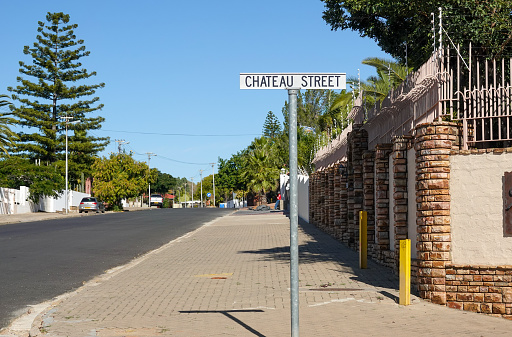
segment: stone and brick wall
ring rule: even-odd
[[[416,190],[418,241],[418,285],[421,297],[438,304],[446,304],[445,278],[446,274],[446,266],[450,261],[450,246],[451,240],[450,217],[450,192],[449,188],[450,166],[449,158],[452,147],[457,136],[457,129],[454,123],[439,122],[419,125],[416,129],[415,147],[416,151]]]
[[[435,303],[458,309],[488,314],[512,319],[512,265],[505,264],[495,265],[491,263],[483,265],[468,262],[458,263],[452,256],[453,245],[463,245],[463,242],[453,242],[452,227],[459,223],[452,224],[452,193],[451,189],[452,157],[461,155],[510,154],[512,163],[512,149],[478,150],[463,151],[458,149],[458,126],[447,121],[418,125],[413,137],[395,138],[392,144],[378,144],[373,151],[368,151],[367,136],[362,126],[356,126],[348,138],[347,162],[341,163],[347,168],[346,173],[340,173],[339,162],[327,169],[315,172],[310,180],[310,217],[311,221],[340,241],[354,249],[358,249],[358,212],[365,209],[368,213],[368,255],[375,260],[397,271],[399,240],[412,237],[416,239],[417,259],[412,261],[413,279],[421,297]],[[415,156],[415,170],[407,169],[408,153]],[[494,241],[502,243],[505,256],[510,242],[504,237]],[[415,212],[416,226],[410,224],[411,212]],[[408,183],[413,178],[416,188],[408,188]],[[410,209],[414,203],[408,202],[410,198],[416,198],[415,209]],[[390,219],[394,220],[394,230],[390,234]],[[485,226],[501,226],[498,220]],[[460,207],[460,199],[457,195],[455,206]],[[500,164],[499,170],[503,170],[508,165]],[[412,145],[416,151],[407,151]],[[492,157],[491,161],[496,162],[498,157]],[[390,247],[390,242],[395,242],[395,247]],[[477,208],[473,203],[470,208]],[[390,210],[390,199],[393,206]]]
[[[408,137],[399,137],[394,139],[392,156],[393,162],[393,177],[392,196],[394,200],[393,206],[394,226],[394,241],[395,245],[394,249],[395,253],[395,269],[398,270],[399,263],[400,241],[408,238],[408,209],[407,170],[407,154],[409,139]]]
[[[446,264],[446,300],[449,307],[453,308],[505,317],[512,320],[512,265],[491,267],[489,266]]]

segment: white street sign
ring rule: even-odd
[[[332,89],[346,89],[346,73],[240,73],[240,89]]]

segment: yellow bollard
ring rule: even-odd
[[[399,287],[399,305],[410,305],[410,289],[411,267],[411,242],[410,238],[405,240],[400,240],[400,254]]]
[[[359,214],[359,265],[360,269],[366,269],[367,267],[367,211],[360,211]]]

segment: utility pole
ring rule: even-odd
[[[68,214],[69,205],[69,201],[68,180],[68,125],[69,121],[74,117],[70,117],[66,116],[67,117],[60,117],[65,120],[66,139],[65,150],[65,214]]]
[[[195,178],[191,177],[191,199],[192,203],[191,208],[193,208],[194,201],[193,192],[193,179]]]
[[[187,197],[186,193],[187,181],[184,186],[185,188],[185,208],[187,208]]]
[[[118,143],[118,153],[121,153],[122,145],[124,144],[128,144],[130,143],[124,140],[125,139],[121,139],[119,140],[115,140],[116,143]]]
[[[213,207],[215,207],[215,181],[214,177],[215,179],[214,169],[215,163],[209,163],[212,165],[213,179]]]
[[[149,209],[151,207],[150,198],[151,193],[150,192],[150,184],[149,180],[150,174],[150,162],[151,156],[156,156],[156,154],[150,152],[146,152],[146,153],[148,156],[148,205]]]
[[[201,190],[201,206],[200,206],[202,209],[203,205],[203,198],[202,183],[202,172],[205,170],[200,169],[199,172],[200,170],[200,174]]]

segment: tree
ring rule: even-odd
[[[39,202],[40,198],[45,197],[56,197],[63,192],[64,179],[55,166],[41,166],[35,165],[26,159],[12,156],[12,157],[0,160],[0,186],[10,188],[19,189],[20,186],[26,186],[30,187],[30,192],[29,199],[35,203]]]
[[[257,193],[261,195],[277,187],[277,183],[279,178],[279,170],[273,157],[269,155],[275,151],[275,144],[271,142],[268,138],[262,137],[254,140],[247,153],[245,169],[242,174],[242,178],[247,182],[247,186],[250,191]]]
[[[213,174],[212,174],[203,178],[203,183],[202,181],[203,188],[203,192],[204,196],[208,195],[206,194],[210,192],[212,196],[209,199],[213,204],[213,194],[214,196],[213,187]],[[215,191],[216,201],[217,205],[220,201],[219,197],[218,199],[218,194],[219,190],[217,181],[218,179],[216,174],[215,177]],[[208,198],[205,197],[205,201]]]
[[[443,17],[443,28],[455,44],[467,47],[470,40],[480,55],[490,58],[512,54],[512,2],[507,0],[467,1],[452,0],[448,1],[434,0],[389,1],[379,0],[322,0],[325,4],[326,9],[323,13],[323,17],[333,30],[351,29],[375,40],[382,49],[405,64],[407,52],[408,64],[416,68],[423,64],[433,52],[432,44],[434,39],[432,32],[432,12],[436,18],[439,14],[438,8],[442,7]],[[463,56],[468,54],[463,50]]]
[[[109,158],[97,158],[92,168],[93,174],[93,187],[94,195],[108,204],[112,207],[122,209],[121,199],[124,199],[137,197],[147,191],[148,184],[156,182],[157,174],[157,169],[152,169],[150,173],[148,165],[144,162],[135,161],[132,156],[124,153],[115,154],[111,153]]]
[[[281,129],[280,124],[278,119],[272,111],[268,111],[263,127],[263,135],[266,137],[270,138],[274,138],[280,133]]]
[[[333,90],[314,90],[308,89],[303,92],[299,92],[297,96],[297,124],[300,126],[309,128],[316,132],[319,132],[318,125],[318,118],[327,111],[333,98],[334,100],[335,94]],[[284,132],[288,132],[289,106],[286,101],[282,111],[284,118]]]
[[[246,161],[244,156],[246,151],[241,151],[234,155],[232,155],[230,159],[226,160],[219,158],[218,171],[216,178],[216,189],[218,188],[226,197],[228,193],[236,192],[243,192],[247,191],[247,185],[245,181],[242,176],[242,172],[246,169],[245,168]]]
[[[20,103],[19,108],[12,105],[10,107],[19,124],[28,131],[18,133],[20,139],[14,151],[21,156],[40,161],[42,165],[51,165],[65,158],[65,117],[80,122],[75,127],[75,136],[69,138],[70,162],[70,181],[76,183],[80,172],[75,171],[89,168],[94,156],[106,146],[108,139],[88,135],[87,130],[99,129],[105,118],[97,116],[86,117],[90,114],[103,107],[98,97],[92,97],[98,88],[104,88],[104,83],[75,85],[76,82],[85,81],[97,73],[88,71],[82,67],[81,59],[89,55],[85,48],[83,40],[77,40],[74,31],[78,24],[69,24],[69,15],[62,13],[47,13],[46,22],[39,22],[37,39],[32,48],[25,46],[23,53],[32,57],[32,65],[20,62],[20,73],[31,78],[27,79],[20,76],[16,80],[21,84],[14,88],[7,88],[13,93],[12,97]],[[73,165],[78,157],[83,160]]]
[[[391,89],[396,88],[405,80],[408,73],[413,70],[404,66],[397,62],[379,58],[368,58],[362,61],[362,64],[373,66],[377,72],[377,76],[370,76],[366,81],[362,81],[359,88],[358,78],[352,77],[346,81],[351,84],[354,89],[356,95],[363,92],[365,102],[368,108],[384,100],[387,96]]]
[[[10,125],[12,125],[16,122],[13,118],[9,117],[9,113],[0,112],[0,148],[4,153],[8,155],[7,148],[14,146],[13,140],[17,138],[17,134],[10,130]],[[9,97],[6,95],[0,95],[0,107],[8,105],[9,103],[8,101],[3,99]]]
[[[157,178],[156,182],[153,187],[153,185],[152,184],[152,189],[156,192],[163,195],[167,193],[176,186],[176,177],[175,179],[172,175],[165,173],[163,173],[157,170]]]
[[[325,132],[331,129],[332,136],[335,137],[341,133],[349,124],[348,116],[353,104],[354,92],[348,92],[345,90],[343,90],[339,93],[333,93],[333,97],[330,101],[330,105],[327,111],[323,115],[319,117],[318,122],[320,131]]]

